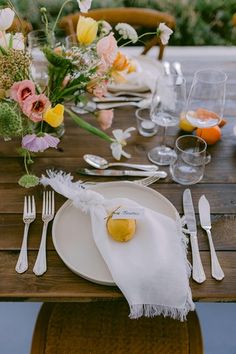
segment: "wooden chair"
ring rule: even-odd
[[[10,27],[8,31],[11,32],[21,32],[26,35],[27,34],[33,29],[31,23],[28,22],[24,20],[20,20],[16,17],[15,17],[11,27]]]
[[[184,322],[161,317],[149,318],[143,318],[136,320],[130,320],[128,317],[128,306],[126,302],[122,301],[98,301],[100,302],[78,303],[61,303],[57,304],[49,303],[43,305],[40,311],[34,332],[31,350],[31,354],[203,354],[203,348],[200,327],[196,312],[190,312],[188,316],[188,320]]]
[[[171,28],[174,29],[175,25],[175,18],[171,15],[167,13],[161,12],[155,10],[143,8],[127,8],[124,7],[120,8],[102,8],[89,11],[87,14],[82,14],[83,16],[87,16],[92,18],[96,20],[105,20],[111,24],[111,25],[115,25],[120,22],[129,24],[135,27],[143,27],[155,31],[158,25],[163,22]],[[69,15],[64,17],[60,20],[59,25],[69,35],[75,34],[77,24],[80,14],[78,11],[77,13]],[[146,54],[153,46],[159,44],[160,48],[159,52],[158,59],[161,60],[163,56],[165,45],[164,47],[157,36],[150,40],[146,43],[142,54]]]

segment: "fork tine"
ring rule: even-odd
[[[30,214],[31,212],[31,198],[32,197],[28,196],[28,201],[27,210],[27,214]]]
[[[52,210],[51,211],[54,216],[55,210],[55,204],[54,191],[52,191]]]
[[[48,194],[48,215],[52,214],[51,213],[52,204],[51,201],[51,191],[49,191]]]
[[[35,215],[36,215],[36,211],[35,200],[34,196],[32,196],[32,214]]]
[[[47,190],[46,195],[46,203],[45,214],[48,215],[48,213],[49,207],[48,209],[49,205],[49,200],[48,202],[49,197],[49,193]]]
[[[27,213],[27,198],[25,195],[24,200],[24,205],[23,216],[25,217]]]
[[[44,190],[43,195],[43,204],[42,211],[42,215],[45,215],[46,207],[46,193]]]

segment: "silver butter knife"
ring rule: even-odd
[[[211,223],[210,210],[210,206],[208,201],[204,195],[202,195],[200,199],[198,204],[199,212],[201,227],[207,232],[210,249],[211,261],[211,269],[212,277],[217,280],[222,280],[224,277],[224,273],[220,265],[217,257],[212,239],[211,232]]]
[[[197,230],[195,214],[192,199],[191,193],[190,189],[186,189],[183,194],[183,204],[185,219],[190,236],[190,240],[192,251],[192,277],[195,281],[199,283],[203,283],[206,279],[206,275],[205,274],[200,256],[199,247],[198,248]]]
[[[160,177],[158,178],[163,178],[167,177],[167,173],[164,171],[143,171],[123,170],[118,170],[112,169],[100,170],[96,169],[80,168],[82,169],[77,169],[77,172],[84,175],[101,176],[118,176],[126,176],[141,177],[145,177],[152,176],[154,175]]]

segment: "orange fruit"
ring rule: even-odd
[[[214,127],[204,128],[197,128],[196,133],[197,136],[202,138],[208,145],[212,145],[216,143],[221,137],[221,128],[220,130],[219,126],[212,126]]]

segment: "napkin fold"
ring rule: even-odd
[[[92,190],[84,189],[83,184],[72,182],[73,177],[60,172],[56,173],[49,170],[48,177],[42,175],[41,182],[44,186],[49,185],[57,192],[72,200],[74,205],[86,213],[90,213],[94,241],[109,269],[114,281],[126,298],[130,307],[130,318],[138,318],[142,316],[151,317],[159,315],[168,316],[182,321],[186,319],[187,313],[195,308],[192,297],[189,281],[191,267],[187,259],[187,240],[182,231],[182,222],[177,212],[175,220],[165,215],[142,206],[143,216],[136,221],[137,227],[133,239],[127,242],[116,242],[107,234],[106,223],[108,212],[120,206],[127,208],[140,207],[138,203],[126,198],[105,199],[102,195]]]

